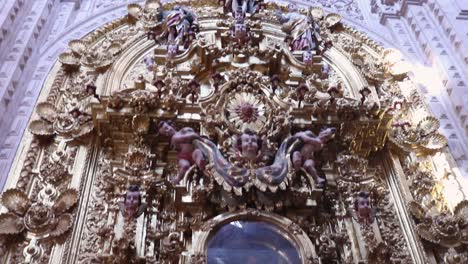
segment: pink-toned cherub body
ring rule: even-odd
[[[178,173],[176,178],[172,179],[172,183],[177,183],[183,178],[185,174],[192,165],[196,164],[200,170],[204,171],[206,163],[203,154],[200,149],[195,148],[192,142],[196,139],[201,139],[200,135],[196,133],[193,129],[189,127],[185,127],[178,131],[168,123],[163,121],[159,123],[159,133],[163,135],[171,138],[171,145],[175,147],[178,152],[177,156],[178,158]]]
[[[296,133],[294,136],[301,139],[303,141],[303,145],[300,150],[293,152],[292,160],[295,169],[298,170],[302,167],[305,171],[311,175],[319,186],[323,185],[325,179],[319,177],[315,168],[314,153],[319,151],[324,148],[324,144],[332,138],[335,132],[335,128],[328,128],[321,131],[318,136],[315,136],[313,132],[309,130]]]
[[[355,202],[354,207],[357,218],[357,219],[361,224],[368,225],[372,223],[373,219],[372,210],[370,202],[370,194],[367,192],[362,191],[358,193],[357,197],[355,198]]]

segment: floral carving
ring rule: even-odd
[[[59,237],[66,233],[70,229],[73,224],[73,216],[69,212],[77,202],[78,194],[76,190],[70,189],[66,190],[53,199],[52,203],[47,203],[43,201],[34,202],[29,199],[25,193],[15,189],[6,190],[2,195],[2,203],[10,212],[0,214],[0,225],[1,227],[0,236],[10,235],[20,237],[26,232],[35,238],[40,239],[45,238],[54,239]]]

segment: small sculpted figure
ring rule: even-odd
[[[289,5],[290,12],[284,15],[281,11],[277,11],[277,15],[279,20],[283,25],[283,29],[290,34],[292,39],[291,44],[291,49],[294,51],[302,50],[305,51],[309,51],[317,49],[321,38],[318,32],[318,28],[312,18],[305,15],[299,13],[297,6],[293,5]]]
[[[191,35],[193,36],[192,30],[194,32],[197,27],[195,14],[187,8],[180,6],[175,6],[168,14],[166,18],[167,34],[168,32],[167,41],[168,55],[173,56],[177,54],[180,45],[187,46],[186,43],[189,39],[194,39],[189,37]]]
[[[217,72],[217,73],[212,74],[211,78],[212,80],[211,82],[213,87],[216,93],[218,90],[220,85],[224,83],[225,81],[225,80],[224,76]]]
[[[368,225],[372,223],[372,211],[370,203],[370,197],[369,192],[366,192],[362,191],[360,192],[359,192],[355,200],[354,205],[355,213],[356,211],[357,220],[362,224]]]
[[[193,144],[194,139],[201,139],[200,135],[197,134],[192,128],[188,127],[183,128],[178,131],[167,122],[161,121],[159,124],[159,133],[163,135],[171,138],[171,145],[178,150],[177,158],[178,156],[178,173],[176,177],[171,181],[174,183],[178,183],[183,178],[185,174],[193,164],[196,164],[200,170],[204,170],[206,165],[206,161],[201,150],[196,148]]]
[[[298,170],[302,167],[308,173],[313,177],[316,182],[317,186],[323,186],[325,179],[319,177],[315,168],[314,153],[319,151],[323,148],[325,143],[332,139],[335,133],[335,128],[326,128],[321,131],[318,136],[315,136],[313,132],[309,130],[296,133],[294,137],[301,139],[303,143],[302,147],[298,150],[293,152],[292,160],[295,169]]]
[[[196,99],[197,101],[199,96],[200,90],[200,85],[196,80],[192,80],[187,84],[188,88],[188,92],[191,96],[192,105],[194,103],[195,103]]]
[[[142,203],[142,199],[140,191],[139,186],[135,185],[131,185],[125,194],[124,198],[124,202],[119,204],[120,212],[121,210],[122,215],[128,219],[133,219],[138,217],[143,213],[146,208],[146,204]]]
[[[237,20],[231,32],[232,39],[238,43],[239,44],[243,44],[246,42],[250,39],[249,29],[243,20]]]
[[[153,84],[156,88],[156,92],[157,94],[159,99],[161,99],[162,96],[165,91],[165,84],[163,80],[159,79],[155,79],[153,82]]]
[[[151,72],[153,71],[153,69],[155,62],[152,56],[150,56],[146,57],[143,61],[145,63],[146,67],[146,69]]]
[[[90,81],[85,84],[83,96],[77,103],[76,101],[77,105],[73,107],[76,108],[81,112],[81,114],[92,116],[92,110],[91,108],[92,104],[100,103],[100,99],[98,94],[96,92],[96,87],[92,81]]]
[[[313,62],[313,56],[312,52],[308,51],[305,51],[303,54],[303,63],[307,65],[311,65]]]
[[[251,15],[255,13],[259,7],[261,1],[255,0],[220,0],[219,3],[225,6],[225,10],[230,10],[232,13],[234,17],[240,17],[245,18],[245,17],[247,13],[251,14]]]

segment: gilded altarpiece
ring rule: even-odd
[[[253,0],[170,2],[148,1],[143,4],[129,4],[127,16],[102,26],[82,39],[70,41],[68,52],[61,54],[45,85],[2,196],[2,212],[0,216],[0,262],[5,263],[382,263],[468,263],[468,203],[453,171],[453,161],[446,149],[446,139],[437,132],[440,123],[430,115],[407,72],[411,69],[396,50],[384,48],[344,23],[339,14],[328,14],[320,8],[301,9]]]

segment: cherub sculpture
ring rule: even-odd
[[[293,152],[292,159],[293,165],[296,170],[298,170],[302,167],[309,174],[313,177],[315,181],[318,186],[323,186],[325,179],[319,177],[315,168],[316,163],[314,160],[314,153],[319,151],[323,148],[325,143],[332,139],[335,133],[335,128],[326,128],[321,131],[317,137],[313,132],[309,130],[296,133],[294,137],[302,140],[303,144],[300,149]]]
[[[203,154],[201,150],[197,148],[193,145],[193,141],[197,139],[201,140],[200,135],[196,133],[193,129],[189,127],[185,127],[178,131],[169,123],[164,121],[161,121],[158,126],[159,128],[159,133],[163,135],[171,138],[170,140],[171,144],[178,152],[177,156],[178,160],[178,173],[176,177],[170,181],[177,183],[181,181],[185,174],[189,169],[192,165],[196,164],[201,171],[205,170],[206,162]]]
[[[279,188],[284,190],[286,187],[286,182],[289,181],[288,174],[288,151],[293,141],[292,136],[285,139],[277,151],[273,161],[270,165],[264,165],[266,152],[262,150],[264,140],[260,139],[254,131],[247,129],[236,139],[235,145],[236,157],[239,163],[234,163],[227,160],[220,151],[219,147],[214,143],[208,140],[202,140],[194,142],[206,156],[212,166],[205,171],[206,175],[213,177],[220,183],[222,182],[226,184],[225,186],[231,186],[236,194],[240,195],[243,187],[247,189],[253,184],[262,190],[269,188],[274,192]]]
[[[290,34],[291,40],[291,49],[294,51],[300,50],[305,51],[311,51],[317,49],[321,41],[321,38],[319,33],[319,29],[312,18],[312,17],[301,14],[299,12],[295,5],[289,5],[290,12],[284,15],[280,10],[276,13],[279,20],[283,25],[283,29]]]
[[[144,212],[146,208],[146,204],[142,203],[142,199],[140,191],[139,186],[135,185],[131,185],[125,194],[123,203],[120,203],[119,206],[121,212],[124,217],[128,219],[133,219],[138,217]]]
[[[372,210],[370,203],[370,196],[369,192],[368,192],[360,191],[354,201],[354,208],[356,215],[357,220],[362,224],[368,225],[372,223],[373,219]]]
[[[260,140],[255,132],[247,128],[237,140],[236,144],[236,148],[238,152],[238,157],[245,160],[250,162],[254,162],[258,159],[259,155],[259,148],[261,145],[261,140]]]

